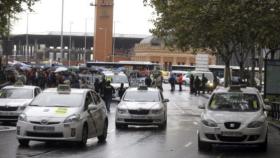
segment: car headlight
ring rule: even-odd
[[[158,114],[162,113],[163,109],[163,108],[159,109],[155,109],[151,110],[151,113],[154,114]]]
[[[120,114],[124,114],[128,112],[128,111],[129,110],[125,109],[118,108],[118,113]]]
[[[206,126],[211,127],[217,127],[217,122],[216,124],[213,120],[207,119],[208,120],[204,120],[200,121]]]
[[[78,114],[74,114],[72,115],[71,115],[65,119],[63,123],[69,123],[78,122],[80,119],[80,115]]]
[[[256,128],[260,127],[265,123],[262,121],[254,121],[250,123],[249,123],[247,127],[250,128]]]
[[[23,113],[19,115],[18,120],[20,121],[27,122],[27,115]]]
[[[213,83],[209,81],[208,81],[207,85],[210,87],[213,87]]]

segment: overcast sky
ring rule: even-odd
[[[149,29],[153,27],[151,20],[154,17],[152,8],[143,6],[143,0],[114,0],[114,12],[115,30],[116,34],[129,34],[150,35]],[[42,33],[53,32],[60,32],[61,24],[61,0],[40,0],[40,2],[37,2],[35,6],[33,6],[34,12],[29,14],[28,32],[37,34]],[[94,32],[94,9],[96,8],[89,5],[91,2],[95,2],[95,0],[64,0],[64,31],[69,33],[70,29],[70,22],[72,22],[72,32],[81,33],[85,33],[85,21],[87,21],[87,32]],[[18,15],[18,20],[13,22],[13,27],[12,34],[25,34],[27,29],[27,13],[25,12]]]

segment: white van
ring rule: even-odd
[[[210,71],[191,71],[191,73],[194,77],[195,79],[197,75],[201,81],[203,73],[204,75],[208,80],[207,85],[206,83],[206,87],[207,91],[213,91],[214,85],[213,87],[214,80],[214,76],[212,72]]]

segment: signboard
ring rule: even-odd
[[[209,59],[208,54],[197,54],[196,57],[196,63],[195,70],[200,71],[209,71],[209,64],[208,66],[209,61],[208,61]]]
[[[265,94],[270,95],[280,95],[280,74],[279,76],[280,68],[280,61],[276,60],[266,60],[265,75]]]

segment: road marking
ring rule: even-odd
[[[175,103],[174,102],[175,107],[180,110],[182,114],[185,114],[184,110],[181,108]]]
[[[185,146],[187,148],[192,145],[192,142],[188,142]]]
[[[115,129],[111,129],[111,131],[110,129],[108,133],[112,133],[116,130]]]
[[[198,125],[198,123],[197,122],[193,122],[194,125]]]

